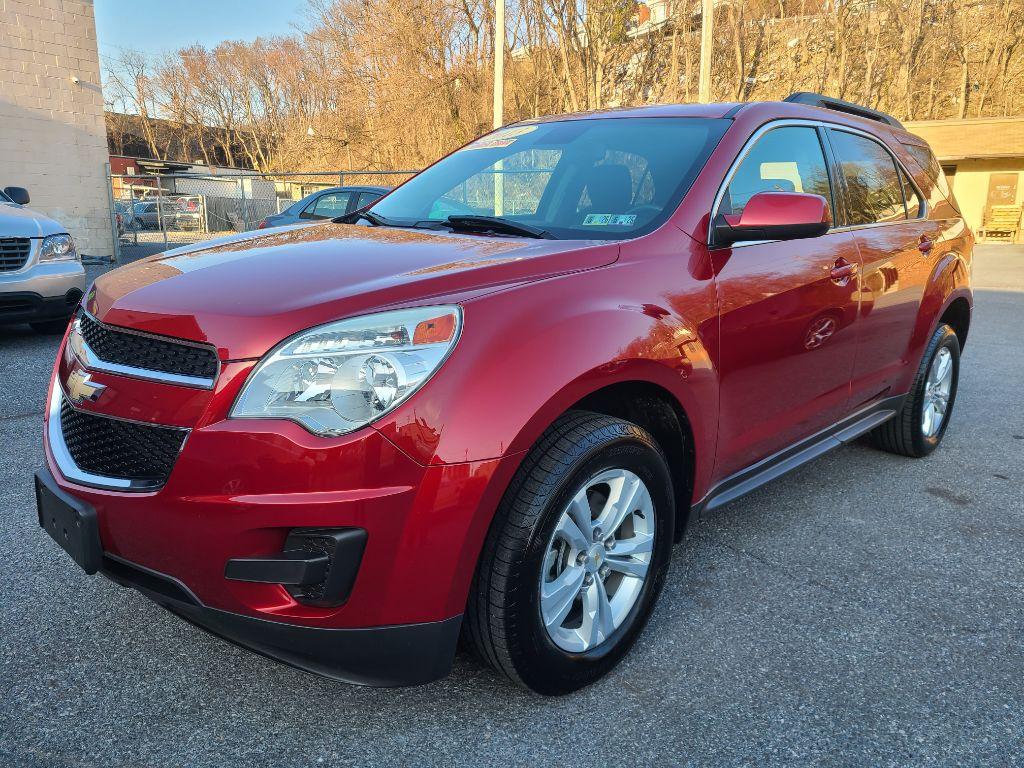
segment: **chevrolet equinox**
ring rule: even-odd
[[[885,452],[923,458],[938,446],[949,423],[971,314],[971,235],[929,147],[887,114],[803,92],[777,103],[659,106],[526,120],[497,130],[451,153],[369,207],[329,221],[247,233],[153,256],[100,276],[86,293],[65,335],[52,377],[44,432],[46,464],[35,477],[39,522],[88,574],[100,572],[210,632],[267,656],[334,679],[372,685],[417,685],[447,674],[460,639],[497,672],[541,694],[566,694],[603,676],[625,655],[648,619],[689,521],[862,434]]]

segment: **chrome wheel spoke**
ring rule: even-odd
[[[613,542],[613,546],[608,551],[606,557],[610,559],[615,558],[631,557],[639,555],[653,552],[653,535],[649,534],[637,534],[630,538],[626,539],[620,539]]]
[[[609,554],[606,558],[605,563],[611,570],[634,578],[641,579],[645,578],[649,567],[649,563],[630,556],[620,557]]]
[[[592,537],[593,522],[586,487],[583,487],[573,498],[570,502],[565,514],[563,514],[563,519],[568,516],[584,536],[588,545]]]
[[[560,536],[574,549],[578,551],[585,551],[591,542],[590,529],[589,523],[586,529],[581,530],[574,516],[566,514],[561,517],[555,531],[556,536]]]
[[[648,491],[640,478],[631,474],[630,478],[624,476],[609,484],[612,490],[605,508],[596,523],[601,529],[605,537],[613,535],[618,531],[628,516],[642,506],[650,506]]]
[[[952,359],[947,349],[943,349],[937,358],[935,368],[935,384],[943,383],[951,376],[952,370]]]
[[[582,567],[574,566],[569,566],[551,582],[547,582],[542,586],[541,601],[542,612],[545,624],[549,628],[561,625],[571,608],[576,597],[579,593],[585,577],[585,571]]]
[[[611,604],[603,582],[599,579],[595,579],[582,593],[583,613],[580,635],[587,648],[593,647],[609,637],[615,628]]]

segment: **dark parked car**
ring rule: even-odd
[[[390,191],[390,187],[366,185],[368,186],[347,186],[324,189],[308,195],[281,212],[267,217],[259,223],[258,228],[262,229],[307,221],[319,220],[337,217],[368,206]]]
[[[886,114],[802,93],[782,103],[671,105],[532,119],[500,129],[441,159],[371,207],[343,220],[235,236],[135,263],[97,277],[57,357],[45,426],[46,466],[36,474],[40,524],[84,569],[140,590],[176,614],[242,646],[334,679],[377,685],[422,684],[450,671],[459,637],[500,674],[543,694],[565,694],[606,674],[637,640],[669,572],[671,552],[692,520],[863,434],[894,455],[924,457],[938,447],[950,422],[971,314],[972,237],[928,145]],[[892,488],[890,477],[862,481]]]
[[[159,203],[155,200],[135,203],[133,207],[133,220],[136,229],[172,229],[177,211],[177,207],[173,200],[166,200]]]

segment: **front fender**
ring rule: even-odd
[[[386,437],[422,464],[441,464],[484,460],[527,450],[556,418],[585,396],[610,385],[632,381],[648,382],[670,392],[685,412],[698,445],[698,478],[710,471],[718,405],[717,374],[710,351],[718,338],[712,282],[687,280],[657,305],[643,300],[660,297],[656,286],[664,284],[665,262],[649,261],[618,262],[605,268],[563,276],[485,296],[466,302],[463,335],[451,357],[424,389],[376,426]]]

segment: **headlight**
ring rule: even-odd
[[[461,326],[461,310],[455,306],[437,306],[387,312],[349,319],[311,329],[281,343],[260,362],[245,385],[230,414],[233,418],[282,418],[296,421],[314,434],[328,436],[340,435],[359,429],[391,411],[423,385],[445,359],[458,339]]]
[[[67,234],[49,235],[43,239],[40,249],[39,256],[39,261],[60,261],[77,259],[77,254],[75,244],[73,238]]]

